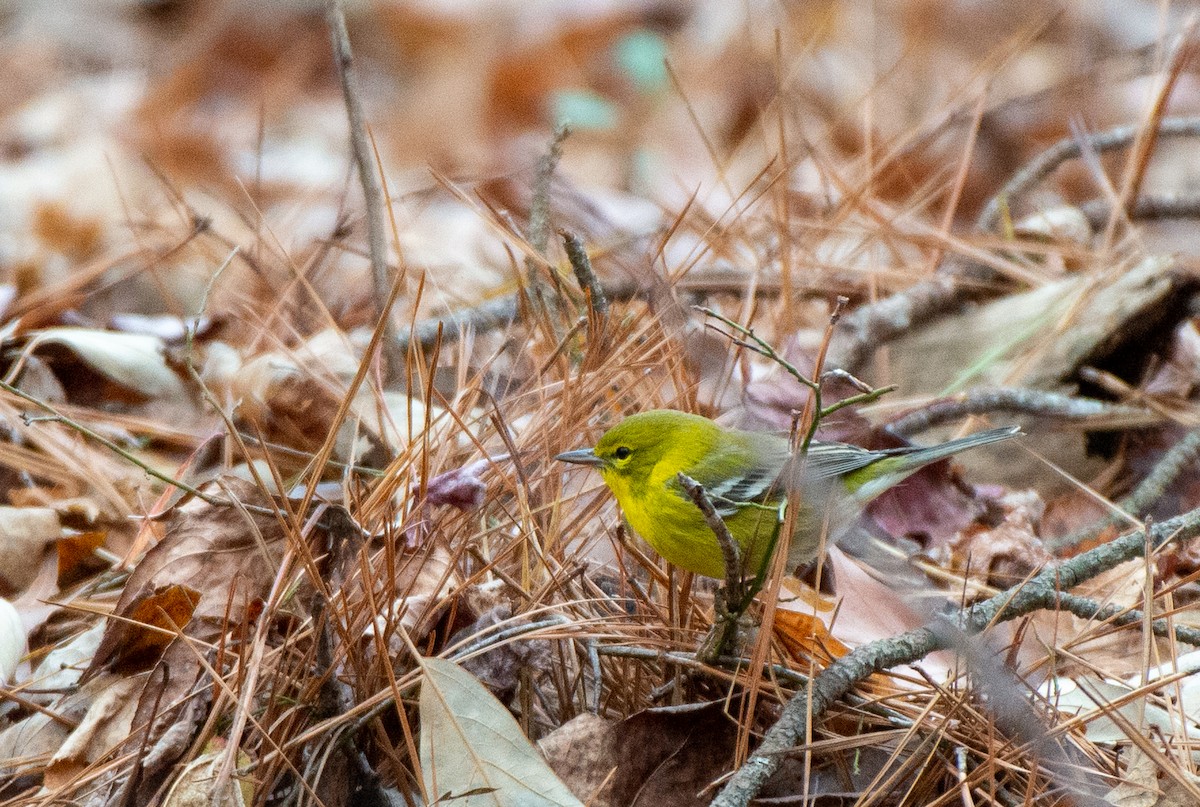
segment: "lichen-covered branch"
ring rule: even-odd
[[[834,662],[814,679],[808,691],[801,691],[789,701],[778,721],[769,729],[758,749],[733,776],[712,804],[716,807],[746,807],[779,766],[784,755],[805,735],[808,724],[869,675],[901,664],[910,663],[945,647],[952,632],[930,624],[889,639],[868,643]],[[1144,555],[1148,542],[1155,550],[1170,540],[1185,540],[1200,534],[1200,508],[1150,527],[1149,542],[1144,531],[1133,532],[1038,574],[1026,582],[975,605],[938,619],[949,619],[958,631],[971,636],[994,623],[1010,620],[1037,610],[1056,607],[1062,593],[1124,562]]]

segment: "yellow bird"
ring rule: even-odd
[[[985,431],[934,446],[871,450],[841,443],[812,442],[806,455],[792,457],[787,439],[777,434],[726,429],[708,418],[671,410],[656,410],[630,416],[605,433],[594,447],[560,453],[555,459],[597,468],[619,504],[630,526],[669,562],[685,570],[716,578],[726,577],[721,547],[703,515],[678,482],[680,471],[701,484],[741,549],[744,577],[758,572],[782,517],[789,487],[798,483],[803,507],[796,519],[789,552],[789,571],[815,558],[826,522],[830,540],[837,538],[869,501],[926,465],[965,450],[1012,438],[1021,432],[1014,426]]]

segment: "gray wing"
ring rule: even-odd
[[[824,443],[812,442],[804,459],[804,479],[812,481],[835,478],[862,468],[894,452],[884,451],[874,451],[843,443]]]
[[[786,441],[773,434],[744,432],[740,435],[743,439],[727,445],[723,454],[712,458],[693,470],[693,478],[703,486],[717,511],[723,517],[730,517],[748,504],[765,502],[783,488],[780,477],[790,455]],[[724,475],[730,465],[744,469],[741,474],[731,477]]]

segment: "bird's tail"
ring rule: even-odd
[[[1009,439],[1021,434],[1020,427],[1015,425],[983,431],[937,445],[926,447],[908,447],[897,450],[898,457],[905,461],[904,465],[913,464],[916,468],[973,448]]]
[[[926,465],[967,450],[1012,438],[1021,434],[1020,427],[1015,425],[983,431],[937,445],[925,447],[916,446],[893,449],[882,452],[890,455],[866,467],[871,473],[857,472],[862,475],[860,484],[855,485],[852,479],[847,480],[854,491],[855,497],[861,501],[869,501]]]

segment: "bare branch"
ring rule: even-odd
[[[815,678],[809,688],[798,693],[787,703],[779,720],[769,729],[758,749],[732,777],[712,804],[716,807],[746,807],[779,767],[785,753],[805,736],[808,724],[869,675],[902,664],[910,663],[946,646],[954,632],[927,625],[892,638],[864,644],[831,664]],[[1136,531],[1041,572],[1020,585],[942,619],[950,619],[957,630],[971,636],[998,622],[1007,621],[1041,609],[1055,608],[1062,593],[1126,561],[1145,556],[1148,542],[1154,550],[1173,540],[1182,541],[1200,534],[1200,508],[1153,526],[1148,532]]]
[[[377,305],[382,307],[389,298],[393,282],[388,268],[383,190],[366,127],[362,104],[358,94],[353,67],[353,58],[341,0],[327,0],[327,18],[349,123],[351,147],[364,197],[369,253]],[[376,310],[376,316],[385,320],[384,358],[389,380],[399,378],[403,370],[403,352],[397,349],[396,331],[389,310]]]

